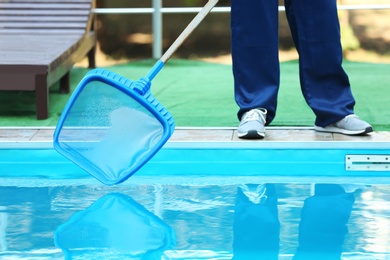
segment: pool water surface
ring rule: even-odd
[[[0,188],[0,259],[233,259],[390,259],[390,190],[387,184],[354,182],[340,183],[323,180],[278,182],[262,183],[261,178],[239,179],[234,176],[222,177],[187,176],[181,181],[173,180],[157,183],[141,177],[117,186],[104,186],[92,178],[80,179],[54,180],[39,178],[2,178]]]

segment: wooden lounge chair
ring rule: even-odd
[[[35,91],[36,97],[36,107],[37,119],[47,119],[49,114],[49,88],[60,80],[60,92],[69,93],[69,73],[74,64],[87,56],[90,68],[95,67],[95,57],[96,35],[94,29],[95,16],[92,11],[95,6],[95,0],[0,0],[0,90],[25,91]]]

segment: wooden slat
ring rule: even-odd
[[[17,35],[21,34],[28,35],[55,35],[83,35],[86,31],[82,29],[76,30],[78,29],[69,29],[65,30],[57,29],[50,29],[52,30],[42,29],[4,29],[0,28],[0,34],[4,34],[2,35],[8,34]]]
[[[76,22],[81,23],[85,26],[86,22],[88,21],[88,17],[84,16],[74,16],[70,17],[64,16],[9,16],[3,17],[5,16],[0,16],[0,23],[22,22],[29,22],[34,23],[39,22],[43,23],[68,22]]]
[[[63,29],[70,28],[84,28],[86,27],[86,23],[75,23],[67,22],[69,23],[63,22],[48,23],[46,22],[0,22],[0,28],[27,28],[25,29],[33,28],[44,28],[48,29],[52,28],[56,29],[63,28]]]
[[[27,10],[32,9],[36,9],[40,10],[45,9],[49,10],[54,9],[58,9],[56,10],[63,9],[86,9],[90,10],[91,6],[90,4],[78,3],[59,3],[61,4],[55,3],[38,3],[34,4],[26,3],[4,3],[0,2],[0,8],[5,9],[25,9]]]
[[[91,4],[90,0],[69,0],[52,2],[44,0],[26,1],[28,0],[14,0],[5,2],[0,0],[0,29],[2,33],[12,34],[21,33],[35,33],[42,34],[44,30],[50,30],[53,34],[53,31],[70,34],[69,29],[76,29],[75,33],[79,33],[80,29],[84,32],[88,25],[88,21],[92,4]]]
[[[9,0],[3,1],[5,0],[0,0],[0,2],[17,3],[27,3],[31,4],[40,3],[53,3],[53,0]],[[91,3],[91,0],[58,0],[57,3]]]
[[[57,10],[50,10],[50,13],[46,10],[10,10],[0,9],[0,16],[12,16],[16,15],[21,16],[42,16],[47,15],[66,16],[70,16],[68,17],[74,16],[78,16],[82,15],[86,16],[91,12],[88,10],[69,10],[65,9]]]
[[[60,60],[65,58],[61,56],[66,52],[72,53],[78,46],[78,43],[83,36],[69,36],[47,37],[42,37],[38,35],[33,35],[28,37],[28,41],[23,40],[27,38],[21,34],[12,36],[8,35],[0,35],[0,52],[2,64],[50,64],[55,60]]]

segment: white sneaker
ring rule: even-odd
[[[315,126],[314,129],[321,132],[339,133],[347,135],[360,135],[372,132],[373,130],[372,126],[366,122],[362,120],[357,116],[353,114],[351,114],[338,121],[337,122],[332,124],[325,127]]]
[[[265,204],[266,200],[267,200],[266,189],[266,185],[264,184],[240,184],[239,186],[241,189],[244,195],[254,204]]]
[[[265,137],[265,130],[266,116],[267,110],[265,109],[260,108],[258,109],[254,109],[250,110],[243,115],[238,128],[238,136],[239,138],[248,139],[261,139]]]

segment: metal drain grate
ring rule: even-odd
[[[346,155],[346,170],[349,171],[390,171],[390,155]]]

